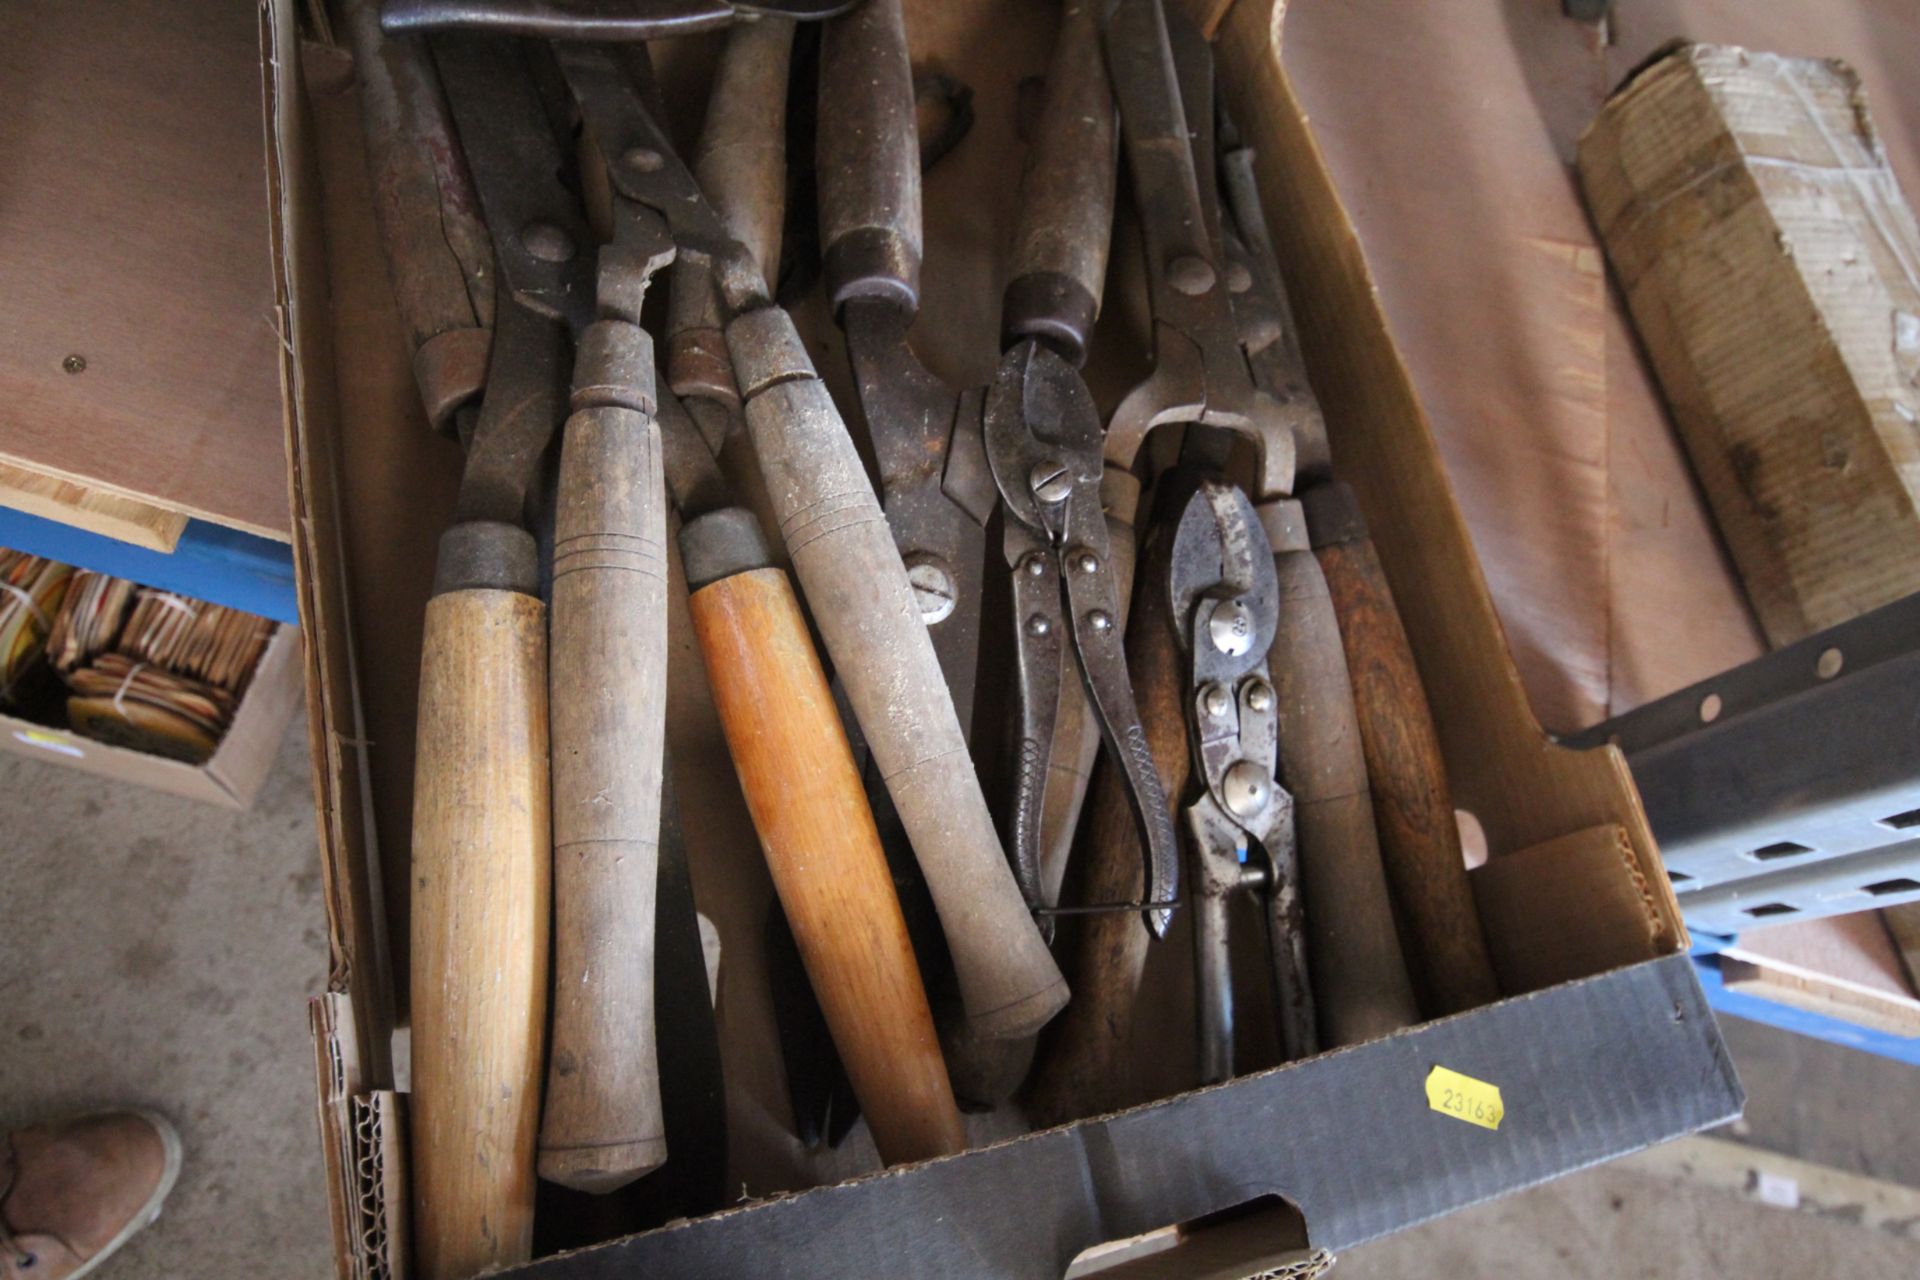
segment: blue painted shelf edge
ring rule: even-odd
[[[192,597],[290,624],[298,622],[292,546],[195,519],[188,523],[173,554],[161,553],[0,505],[0,545]]]

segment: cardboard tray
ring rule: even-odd
[[[277,626],[213,755],[198,766],[91,739],[66,728],[46,725],[9,715],[0,715],[0,746],[12,754],[55,760],[68,766],[110,780],[139,785],[236,810],[248,809],[271,769],[288,723],[300,701],[303,674],[301,633],[295,627]]]
[[[1475,816],[1491,857],[1473,878],[1507,1000],[1382,1040],[1044,1133],[1021,1137],[1005,1115],[971,1118],[967,1154],[842,1182],[876,1166],[860,1135],[824,1160],[799,1152],[789,1129],[758,938],[770,891],[692,648],[676,569],[668,716],[689,847],[695,894],[722,939],[718,1016],[726,1074],[730,1168],[758,1202],[526,1268],[539,1276],[864,1274],[1058,1276],[1085,1248],[1247,1205],[1296,1207],[1312,1245],[1335,1249],[1736,1115],[1742,1095],[1684,954],[1685,933],[1623,759],[1612,748],[1577,754],[1549,743],[1529,711],[1475,557],[1352,228],[1279,60],[1277,0],[1241,0],[1217,15],[1220,76],[1251,145],[1342,476],[1360,493],[1432,699],[1457,805]],[[325,847],[332,973],[315,1013],[322,1118],[341,1275],[392,1274],[405,1268],[404,1052],[406,862],[420,617],[460,458],[423,427],[368,205],[350,61],[339,48],[300,39],[292,0],[269,0],[262,10],[277,290],[282,334],[316,792]],[[1052,28],[1048,7],[1009,0],[908,4],[916,57],[976,86],[975,135],[929,177],[925,314],[915,336],[929,367],[956,382],[983,381],[993,359],[995,259],[1008,234],[1012,201],[978,199],[1019,170],[1012,123],[1018,80],[1043,68]],[[1136,371],[1146,343],[1124,235],[1092,382],[1099,397]],[[1181,988],[1150,975],[1138,1073],[1148,1081],[1183,1076],[1189,1018]],[[1430,1108],[1424,1082],[1442,1064],[1501,1087],[1506,1118],[1494,1132]],[[697,123],[710,42],[660,51],[663,84],[683,132]],[[795,312],[825,377],[845,380],[844,350],[816,298]],[[1209,1236],[1241,1275],[1277,1257],[1277,1235]]]

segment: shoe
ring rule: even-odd
[[[166,1119],[150,1112],[121,1109],[13,1131],[0,1152],[0,1280],[75,1280],[90,1275],[132,1236],[155,1219],[179,1175],[183,1150],[177,1133]]]

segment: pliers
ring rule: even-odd
[[[1194,868],[1193,904],[1201,1081],[1214,1084],[1233,1075],[1234,1006],[1229,951],[1229,901],[1240,892],[1259,892],[1264,901],[1283,1046],[1291,1059],[1312,1050],[1314,1018],[1307,972],[1295,851],[1293,798],[1275,779],[1278,749],[1277,697],[1266,660],[1278,621],[1279,597],[1270,545],[1249,499],[1237,486],[1204,479],[1188,501],[1175,531],[1169,587],[1178,638],[1188,661],[1189,723],[1194,772],[1204,787],[1184,811]]]

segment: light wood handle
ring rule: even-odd
[[[770,307],[744,314],[729,325],[728,340],[746,402],[747,423],[789,555],[843,687],[915,852],[942,923],[969,1021],[984,1036],[1005,1039],[1033,1033],[1056,1013],[1067,1000],[1067,987],[1032,921],[999,841],[929,635],[900,556],[860,456],[785,311]]]
[[[1279,590],[1279,623],[1268,658],[1277,696],[1281,780],[1294,796],[1309,975],[1322,1045],[1329,1048],[1359,1043],[1417,1022],[1418,1012],[1394,925],[1369,796],[1367,772],[1339,628],[1320,566],[1303,541],[1297,549],[1276,552],[1274,558]]]
[[[702,586],[690,598],[691,616],[717,709],[756,830],[808,975],[880,1154],[890,1164],[959,1152],[966,1140],[928,1003],[879,836],[823,670],[788,580],[781,570],[761,567]]]
[[[566,422],[560,460],[553,560],[551,686],[553,765],[554,1020],[538,1166],[541,1177],[584,1191],[609,1192],[657,1167],[667,1158],[656,1051],[654,975],[656,890],[667,668],[666,518],[659,430],[652,417],[635,409],[607,406],[578,410]]]
[[[528,1260],[531,1242],[540,1074],[547,1012],[550,849],[545,607],[531,595],[480,587],[437,595],[427,605],[420,686],[412,846],[412,1142],[413,1234],[418,1274],[426,1280],[458,1280]]]
[[[1409,944],[1414,975],[1430,1014],[1438,1016],[1490,1003],[1500,996],[1466,872],[1442,756],[1426,695],[1379,558],[1370,539],[1362,535],[1315,548],[1331,593],[1349,669],[1385,869]]]
[[[1029,1118],[1041,1128],[1131,1104],[1129,1070],[1134,1010],[1152,936],[1137,912],[1063,917],[1058,945],[1066,961],[1075,998],[1042,1040],[1027,1106]],[[1150,549],[1147,568],[1127,625],[1128,666],[1135,698],[1170,809],[1177,810],[1191,776],[1182,667],[1166,589],[1166,538]],[[1139,900],[1144,890],[1143,855],[1122,772],[1105,758],[1096,765],[1072,874],[1069,901],[1100,904]]]

